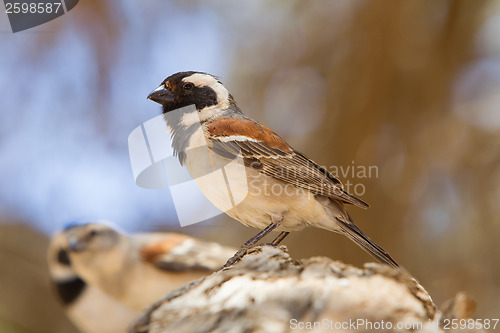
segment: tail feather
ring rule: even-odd
[[[381,262],[395,268],[399,268],[399,266],[396,262],[388,253],[369,238],[355,225],[351,222],[346,222],[338,218],[336,218],[345,235],[352,240],[359,246],[368,253]]]

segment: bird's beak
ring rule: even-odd
[[[163,105],[167,103],[175,101],[174,100],[174,95],[171,91],[167,89],[162,85],[150,93],[147,98],[160,104]]]
[[[82,252],[86,250],[86,246],[85,246],[84,242],[80,241],[76,238],[70,238],[68,241],[68,250],[72,252]]]

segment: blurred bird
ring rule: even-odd
[[[58,297],[64,307],[69,318],[81,332],[88,333],[108,333],[125,332],[129,323],[137,317],[140,313],[125,306],[97,287],[86,283],[81,277],[79,277],[72,266],[67,249],[67,233],[63,231],[52,238],[48,251],[48,262],[49,272]]]
[[[89,223],[70,227],[63,231],[61,235],[65,240],[67,253],[70,264],[77,276],[87,284],[96,287],[125,306],[135,311],[140,311],[170,291],[188,282],[205,276],[219,268],[235,250],[217,244],[205,242],[177,233],[144,233],[127,236],[105,224]]]
[[[191,71],[173,74],[164,80],[159,87],[150,93],[148,98],[162,105],[168,128],[172,136],[172,146],[181,164],[186,165],[190,174],[197,182],[201,190],[214,205],[245,225],[264,229],[249,241],[224,265],[229,266],[243,256],[249,248],[274,229],[282,231],[271,244],[277,245],[292,231],[300,230],[308,226],[318,227],[345,235],[381,262],[394,267],[399,267],[388,253],[366,236],[354,223],[344,207],[346,203],[367,209],[368,204],[343,190],[343,184],[325,169],[294,149],[273,131],[242,113],[231,95],[218,78],[209,74]],[[200,177],[223,167],[227,184],[205,182]],[[226,206],[228,184],[234,197],[245,197],[231,209],[221,209]],[[230,167],[227,162],[242,157],[247,177],[242,177],[235,166]],[[179,114],[173,111],[193,104],[197,111],[196,117],[189,113]],[[199,146],[208,145],[207,153],[201,155]]]

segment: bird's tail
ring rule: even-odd
[[[355,225],[351,222],[346,222],[341,219],[337,218],[336,219],[339,223],[340,227],[346,236],[352,240],[359,246],[368,253],[381,262],[395,268],[399,268],[399,265],[395,261],[388,253],[369,238]]]

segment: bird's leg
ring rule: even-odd
[[[278,227],[283,218],[282,216],[277,222],[273,222],[270,224],[264,229],[245,243],[242,246],[238,252],[236,252],[234,256],[230,258],[222,268],[222,269],[230,266],[240,259],[246,254],[247,250],[253,246],[253,245],[272,231],[277,227]]]
[[[280,244],[289,234],[289,232],[283,231],[270,243],[271,245],[276,246]]]
[[[269,243],[264,243],[259,245],[263,246],[264,245],[276,247],[278,245],[283,241],[286,236],[288,236],[289,232],[283,231],[271,242]]]

